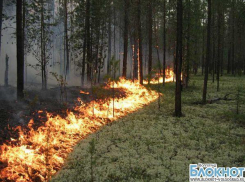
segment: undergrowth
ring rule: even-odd
[[[202,163],[216,163],[221,167],[244,167],[245,161],[245,104],[242,102],[243,96],[239,97],[239,115],[236,111],[237,107],[236,95],[238,86],[245,85],[245,78],[222,76],[220,86],[220,92],[216,92],[216,83],[209,82],[208,89],[208,99],[222,98],[224,95],[229,94],[229,100],[221,100],[208,105],[196,104],[196,102],[201,101],[203,80],[203,76],[196,76],[190,81],[189,88],[183,90],[182,100],[184,117],[180,118],[173,117],[175,83],[168,83],[164,88],[157,85],[150,86],[156,90],[160,89],[163,94],[160,101],[160,110],[157,101],[109,125],[105,126],[100,130],[81,141],[70,155],[64,167],[51,181],[133,181],[172,181],[170,182],[188,181],[189,173],[189,164]]]

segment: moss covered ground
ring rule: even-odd
[[[191,77],[189,88],[184,89],[182,97],[183,109],[184,117],[178,118],[173,117],[174,109],[174,83],[169,83],[164,87],[157,85],[151,86],[152,89],[159,90],[163,95],[160,101],[160,110],[157,101],[113,123],[103,127],[95,133],[89,136],[78,144],[70,155],[64,167],[52,180],[54,182],[58,181],[62,182],[95,181],[165,181],[175,182],[188,181],[189,175],[189,164],[202,163],[216,163],[221,167],[245,167],[245,106],[244,102],[245,98],[244,90],[245,86],[245,77],[239,77],[225,76],[221,77],[220,88],[219,92],[216,91],[216,82],[209,81],[208,90],[208,100],[223,98],[228,94],[228,100],[221,100],[207,105],[197,104],[202,99],[202,93],[203,77],[199,75]],[[239,114],[237,114],[237,102],[238,100]]]

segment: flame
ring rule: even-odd
[[[165,75],[165,81],[166,83],[173,82],[175,79],[175,75],[173,70],[169,68],[167,69],[166,69],[165,73],[166,77]],[[156,76],[156,78],[151,79],[150,83],[153,84],[158,84],[163,83],[163,78],[162,74],[157,73]],[[148,80],[144,80],[143,84],[144,82],[144,84],[148,84]]]
[[[80,90],[80,94],[90,95],[89,94],[91,93]]]
[[[77,143],[83,138],[89,134],[94,132],[107,123],[113,121],[137,110],[157,99],[159,94],[154,91],[149,90],[137,83],[124,79],[120,79],[120,81],[115,83],[110,83],[105,87],[110,88],[121,88],[125,91],[126,95],[122,98],[115,99],[113,104],[112,99],[93,101],[87,104],[81,103],[81,105],[75,107],[75,113],[71,112],[67,112],[67,117],[55,116],[49,113],[47,115],[47,122],[36,130],[33,129],[34,120],[30,120],[28,126],[29,130],[18,128],[19,132],[19,137],[17,141],[13,140],[11,144],[3,144],[0,149],[1,153],[0,160],[6,167],[0,171],[0,179],[20,182],[25,181],[47,181],[63,166],[64,161]]]

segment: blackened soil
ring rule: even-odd
[[[114,89],[105,88],[102,86],[98,86],[91,88],[71,87],[67,87],[65,91],[63,90],[61,91],[59,87],[52,88],[45,91],[43,90],[25,90],[25,100],[16,102],[16,88],[11,86],[7,87],[0,86],[0,146],[4,143],[8,143],[11,138],[18,139],[18,131],[16,127],[20,126],[23,128],[27,128],[27,124],[29,123],[30,119],[34,119],[34,127],[35,129],[42,125],[47,121],[46,114],[47,112],[64,117],[66,116],[67,110],[73,111],[74,106],[81,104],[81,102],[78,102],[78,97],[85,104],[93,100],[105,100],[113,97],[118,98],[127,96],[123,89]],[[80,93],[81,89],[84,93]]]

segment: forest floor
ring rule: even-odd
[[[14,129],[18,126],[21,126],[23,128],[27,127],[28,124],[31,119],[34,119],[35,123],[34,128],[37,128],[42,125],[47,121],[46,113],[58,114],[64,117],[67,115],[67,110],[73,111],[73,107],[82,103],[77,99],[80,98],[83,103],[86,103],[92,101],[90,100],[105,99],[112,96],[112,90],[103,88],[103,85],[97,86],[92,88],[82,88],[77,86],[71,87],[66,87],[66,95],[63,93],[61,98],[61,92],[59,87],[55,86],[52,88],[45,90],[40,90],[40,86],[37,86],[37,88],[30,88],[24,91],[25,97],[22,101],[16,101],[16,88],[12,86],[5,87],[0,85],[0,145],[6,142],[10,141],[10,138],[18,138],[18,132]],[[124,97],[124,91],[121,89],[115,89],[115,97]],[[86,93],[90,93],[93,92],[93,95],[89,94],[83,94]],[[80,93],[81,89],[84,92]]]
[[[183,112],[184,116],[180,118],[173,117],[174,105],[174,83],[169,83],[164,87],[156,85],[150,87],[163,93],[160,102],[160,110],[157,101],[115,122],[105,126],[97,132],[90,135],[76,146],[74,150],[69,156],[65,165],[52,180],[53,182],[82,181],[159,181],[169,181],[173,182],[188,181],[189,173],[189,164],[204,163],[215,163],[220,167],[244,167],[245,163],[245,97],[244,93],[245,77],[239,77],[225,76],[221,77],[220,88],[219,92],[216,91],[216,83],[209,82],[208,89],[208,101],[215,101],[205,105],[199,104],[201,100],[202,94],[203,76],[193,76],[190,82],[189,88],[185,89],[182,93]],[[237,100],[239,108],[239,114],[237,114]]]

